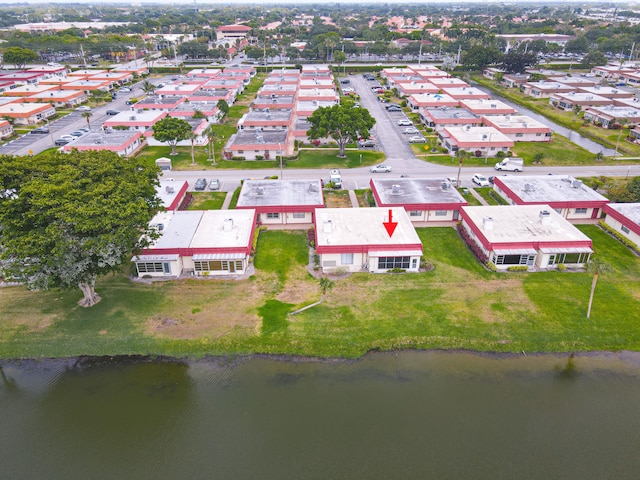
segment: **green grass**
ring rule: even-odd
[[[338,158],[338,149],[315,149],[313,150],[300,150],[298,160],[287,160],[287,166],[293,168],[356,168],[362,166],[367,166],[379,163],[385,159],[384,152],[372,151],[345,150],[346,158]]]
[[[222,207],[226,196],[226,192],[192,192],[193,200],[187,210],[220,210]]]
[[[479,200],[475,198],[471,192],[471,189],[463,188],[459,188],[458,190],[460,194],[467,202],[469,206],[477,206],[482,205]],[[466,189],[468,193],[463,193]]]
[[[324,302],[291,318],[287,313],[320,298],[319,283],[306,272],[308,257],[305,231],[264,231],[260,233],[255,261],[256,274],[245,280],[187,280],[146,284],[131,283],[126,275],[101,276],[96,287],[103,300],[90,310],[77,307],[80,291],[30,292],[20,286],[0,289],[0,358],[51,357],[82,355],[150,354],[195,357],[210,354],[264,353],[356,357],[368,351],[411,348],[426,349],[464,349],[499,352],[547,352],[640,350],[640,330],[637,325],[637,313],[640,309],[640,259],[595,225],[578,227],[593,240],[595,252],[613,266],[613,272],[599,278],[590,319],[585,318],[592,277],[589,273],[547,272],[509,274],[488,272],[476,261],[453,228],[424,228],[416,230],[423,244],[425,261],[435,267],[429,271],[415,274],[385,275],[355,274],[335,281]],[[170,327],[161,328],[163,319],[175,319],[179,329],[174,334]]]
[[[500,204],[491,193],[493,192],[493,188],[489,187],[481,188],[477,188],[476,186],[475,190],[487,203],[489,205],[498,205]]]

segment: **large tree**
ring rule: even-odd
[[[336,141],[339,147],[339,157],[345,157],[345,145],[351,141],[355,140],[360,137],[368,138],[370,134],[370,130],[375,124],[375,120],[370,114],[368,110],[360,107],[354,107],[350,104],[340,105],[341,104],[328,107],[322,107],[317,109],[308,119],[311,126],[306,135],[311,139],[315,139],[329,137]]]
[[[172,147],[171,155],[176,155],[175,147],[177,143],[188,138],[192,130],[190,124],[185,120],[175,117],[166,117],[153,125],[153,137],[158,141],[167,143]]]
[[[480,45],[475,45],[462,54],[462,64],[466,69],[482,71],[488,66],[502,61],[503,55],[496,47]]]
[[[39,60],[39,57],[37,53],[27,48],[17,47],[9,47],[4,50],[3,57],[5,63],[13,64],[17,69],[23,68],[27,63],[32,62]]]
[[[24,282],[30,289],[41,290],[79,287],[83,294],[80,306],[92,306],[100,300],[94,289],[97,276],[114,271],[138,249],[144,247],[153,236],[147,224],[161,206],[156,194],[158,169],[141,160],[122,158],[112,152],[74,151],[68,154],[57,152],[35,157],[0,156],[0,274]]]
[[[524,73],[526,69],[537,64],[537,54],[530,52],[526,53],[513,50],[504,55],[502,62],[503,69],[508,73]]]

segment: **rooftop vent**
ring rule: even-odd
[[[442,190],[447,190],[449,189],[451,185],[450,183],[446,181],[442,181],[441,186]]]
[[[493,222],[494,222],[492,217],[484,217],[482,221],[484,230],[489,231],[493,229]]]
[[[332,221],[330,220],[325,220],[323,223],[323,233],[331,233],[332,229]]]
[[[400,195],[402,192],[401,186],[396,184],[394,185],[392,185],[391,194],[394,195]]]
[[[525,183],[524,187],[524,191],[528,193],[535,191],[534,185],[529,183]]]
[[[541,210],[539,214],[540,220],[542,225],[549,225],[551,222],[551,212],[547,210]]]
[[[319,191],[318,186],[316,183],[310,183],[308,187],[308,191],[314,193]]]
[[[233,220],[232,218],[228,218],[224,220],[223,225],[223,230],[226,231],[231,231],[233,228]]]
[[[579,188],[581,187],[583,182],[580,180],[574,180],[571,182],[571,186],[574,188]]]
[[[171,194],[173,194],[175,191],[173,186],[166,186],[165,189],[166,193]]]

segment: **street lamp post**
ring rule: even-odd
[[[278,152],[280,155],[280,178],[282,181],[283,177],[283,163],[282,154],[281,145],[279,142],[278,147]]]

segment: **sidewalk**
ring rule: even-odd
[[[352,190],[348,190],[349,195],[353,208],[359,208],[359,205],[357,197],[354,191]]]

